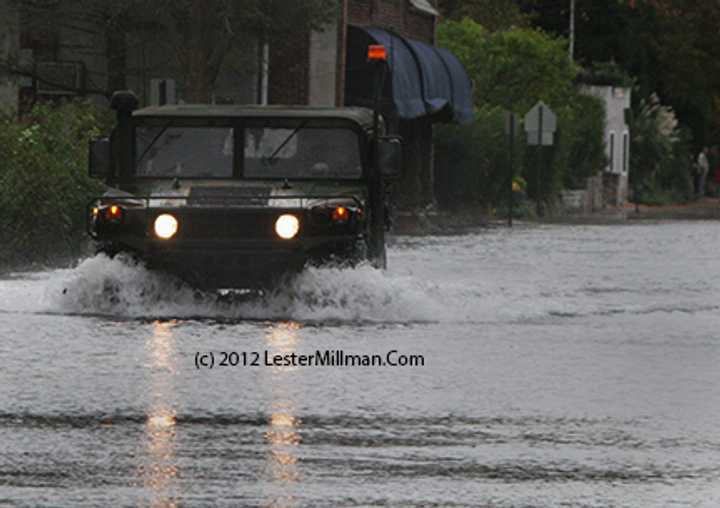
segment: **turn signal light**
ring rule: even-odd
[[[116,205],[111,205],[105,209],[105,218],[109,221],[116,222],[121,220],[123,216],[123,210],[120,206]]]
[[[386,48],[382,45],[368,45],[368,61],[387,61],[387,53]]]
[[[341,206],[337,206],[339,207],[334,208],[331,214],[331,217],[334,222],[342,223],[347,222],[350,216],[350,211],[346,208]]]

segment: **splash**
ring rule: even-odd
[[[432,284],[419,281],[409,275],[397,275],[365,265],[352,269],[333,267],[310,267],[270,292],[244,295],[240,298],[225,298],[196,290],[170,275],[149,270],[141,263],[121,256],[111,259],[102,254],[82,261],[75,269],[56,272],[47,285],[46,300],[51,310],[56,312],[131,318],[188,318],[268,320],[289,319],[310,322],[429,322],[442,320],[447,314],[443,305],[431,296],[435,289]]]

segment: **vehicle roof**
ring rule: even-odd
[[[345,120],[353,122],[364,128],[371,128],[373,124],[373,111],[367,108],[355,107],[343,108],[300,106],[289,106],[219,105],[190,104],[186,105],[176,105],[154,106],[138,109],[133,112],[133,117],[179,117],[202,118],[277,118],[306,119]]]

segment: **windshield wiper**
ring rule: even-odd
[[[143,152],[140,157],[136,160],[136,164],[138,164],[142,161],[149,151],[159,139],[167,130],[170,126],[172,122],[167,122],[162,128],[157,135],[153,137],[152,141],[150,143]]]
[[[301,130],[308,124],[309,120],[306,120],[301,123],[293,131],[275,150],[270,156],[262,158],[263,164],[266,166],[272,165],[275,161],[278,155],[283,148],[294,138],[297,133]]]

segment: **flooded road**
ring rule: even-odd
[[[295,507],[381,506],[606,507],[720,506],[720,223],[702,222],[603,227],[529,227],[456,237],[397,238],[389,252],[390,271],[311,269],[278,294],[229,302],[211,301],[130,263],[98,257],[86,260],[73,269],[5,276],[0,285],[0,506]],[[265,366],[264,359],[340,351],[358,358],[422,358],[421,366]],[[214,353],[214,368],[205,368],[199,357]],[[111,300],[102,289],[110,285],[118,290]]]

